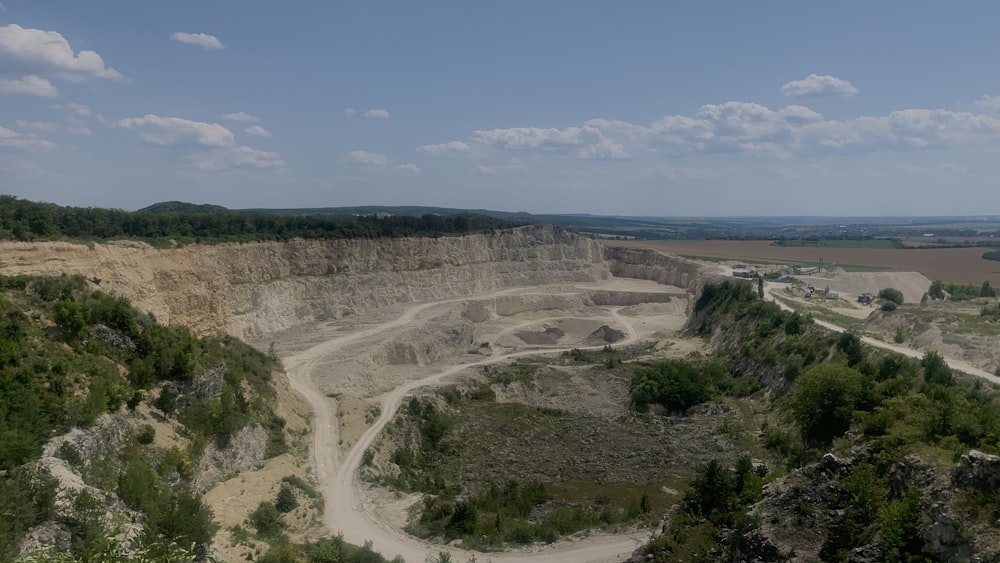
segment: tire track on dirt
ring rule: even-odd
[[[364,453],[398,409],[404,397],[417,388],[435,384],[447,377],[468,369],[538,354],[557,354],[574,348],[536,348],[507,353],[494,352],[489,358],[455,365],[420,379],[408,382],[378,397],[382,413],[341,459],[338,443],[337,403],[319,390],[311,376],[318,363],[325,357],[358,340],[411,323],[420,313],[433,307],[465,301],[467,297],[418,304],[408,307],[396,318],[351,334],[329,340],[287,358],[285,362],[292,388],[306,398],[314,413],[312,449],[316,471],[324,495],[326,524],[332,533],[341,533],[347,541],[358,544],[371,540],[376,549],[389,557],[400,554],[409,562],[422,562],[430,554],[449,552],[456,563],[475,555],[478,559],[498,563],[537,563],[543,561],[556,563],[603,562],[620,561],[628,556],[648,538],[646,532],[615,535],[596,533],[584,539],[563,540],[547,546],[535,546],[513,551],[484,554],[432,544],[402,533],[376,517],[371,507],[366,505],[363,489],[357,475]],[[620,314],[618,308],[608,309],[610,318],[626,329],[627,337],[616,345],[627,345],[638,341],[638,333],[633,325]],[[522,290],[523,288],[513,288],[473,297],[482,300]],[[586,350],[604,348],[599,345],[576,348]],[[532,322],[555,320],[563,317],[546,317]]]

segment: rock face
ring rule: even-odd
[[[661,284],[670,285],[686,289],[690,294],[698,295],[704,283],[711,281],[721,281],[728,278],[708,274],[705,268],[696,262],[646,249],[636,249],[620,247],[604,247],[604,256],[608,263],[611,272],[614,276],[655,281]]]
[[[0,274],[79,274],[99,282],[101,288],[128,297],[141,309],[152,312],[162,323],[187,325],[199,334],[226,333],[249,339],[306,322],[350,315],[397,303],[461,296],[507,287],[547,283],[593,281],[607,278],[610,274],[599,243],[552,226],[536,225],[488,233],[456,237],[267,242],[238,244],[194,245],[171,249],[157,249],[135,242],[95,244],[0,242]]]
[[[465,296],[510,287],[551,283],[596,281],[615,276],[650,280],[682,288],[696,295],[704,282],[704,269],[696,263],[648,250],[602,247],[598,242],[550,225],[533,225],[513,229],[457,237],[327,240],[196,245],[160,250],[132,240],[98,244],[0,242],[0,274],[79,274],[98,283],[102,289],[125,296],[139,308],[153,313],[162,323],[186,325],[200,335],[226,333],[251,340],[304,323],[358,314],[392,304]],[[595,295],[595,300],[621,301],[620,295]]]
[[[951,479],[956,488],[974,488],[990,494],[1000,488],[1000,456],[992,455],[976,450],[972,450],[967,454],[962,456],[959,463],[951,470]]]

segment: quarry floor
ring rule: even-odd
[[[453,561],[467,561],[472,554],[456,548],[427,544],[402,532],[404,502],[377,493],[357,479],[363,453],[389,421],[405,396],[420,387],[450,383],[477,372],[480,367],[531,355],[554,354],[574,349],[601,349],[608,343],[618,346],[644,341],[679,340],[675,346],[696,348],[700,344],[680,339],[678,333],[685,321],[689,297],[680,289],[640,280],[612,279],[603,282],[522,287],[446,300],[389,307],[364,315],[330,320],[267,336],[267,341],[282,358],[294,389],[303,395],[314,410],[312,460],[325,502],[325,531],[359,544],[369,541],[388,558],[401,554],[406,560],[419,562],[442,551],[451,552]],[[502,562],[550,561],[555,562],[622,561],[648,537],[648,531],[617,535],[594,534],[562,540],[551,545],[477,556],[479,560]],[[603,326],[620,332],[613,343],[605,340]]]

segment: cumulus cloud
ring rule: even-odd
[[[271,137],[272,135],[269,131],[258,125],[254,125],[244,129],[245,132],[251,135],[262,137]]]
[[[417,148],[417,152],[425,156],[435,157],[440,156],[455,156],[469,152],[470,148],[468,144],[460,141],[452,141],[447,143],[426,145]]]
[[[208,171],[216,171],[232,169],[256,169],[254,170],[285,168],[285,162],[277,153],[260,150],[245,146],[239,146],[230,148],[215,149],[205,154],[197,154],[191,158],[191,166],[197,170]]]
[[[347,157],[350,162],[356,164],[374,168],[380,168],[389,166],[391,164],[391,160],[386,156],[382,154],[369,152],[361,150],[355,150],[348,153]]]
[[[791,97],[805,98],[829,96],[846,96],[858,94],[858,89],[848,81],[829,75],[810,74],[806,79],[792,81],[783,85],[780,90],[782,94]]]
[[[9,149],[17,151],[36,152],[43,152],[55,148],[56,144],[40,138],[33,134],[20,133],[4,127],[0,125],[0,149]]]
[[[7,74],[18,74],[28,76],[52,75],[77,80],[93,78],[121,79],[121,75],[116,69],[106,66],[101,56],[96,51],[84,50],[75,53],[67,40],[59,32],[28,28],[13,24],[0,27],[0,72]]]
[[[482,147],[486,150],[531,152],[542,155],[563,155],[585,160],[621,159],[644,154],[680,157],[691,154],[740,154],[782,159],[798,154],[840,154],[883,151],[903,151],[1000,143],[1000,98],[986,97],[975,104],[982,112],[965,112],[940,109],[905,109],[881,116],[864,116],[843,120],[831,120],[804,106],[794,105],[773,109],[760,104],[734,101],[704,105],[693,115],[668,115],[647,124],[593,118],[581,125],[562,129],[526,127],[472,131],[470,142],[459,141],[419,147],[417,152],[430,156],[461,153],[464,147]],[[499,167],[487,165],[473,172],[494,175]]]
[[[194,121],[175,117],[163,117],[150,114],[143,117],[134,117],[122,119],[111,123],[115,127],[138,131],[142,141],[148,144],[166,146],[187,143],[195,143],[202,146],[221,147],[232,146],[236,143],[233,133],[228,129],[218,124]]]
[[[218,38],[213,35],[202,33],[173,32],[170,36],[171,40],[186,44],[198,46],[210,50],[224,49],[224,45],[220,42]]]
[[[499,149],[510,150],[536,150],[541,152],[557,154],[569,154],[583,160],[605,160],[624,159],[630,157],[620,143],[605,137],[601,131],[593,126],[586,125],[582,127],[571,127],[564,129],[523,127],[506,129],[478,130],[473,132],[472,137],[474,141]]]
[[[389,119],[390,115],[389,111],[384,109],[370,109],[365,111],[363,115],[364,117],[368,118]]]
[[[0,79],[0,94],[15,95],[27,95],[53,98],[58,96],[58,90],[47,79],[34,75],[30,75],[17,79]]]
[[[242,111],[232,113],[228,113],[222,116],[224,120],[243,122],[258,122],[258,117],[254,115],[249,114]]]

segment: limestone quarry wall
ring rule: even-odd
[[[706,267],[696,262],[665,254],[649,249],[637,249],[621,247],[603,247],[605,258],[612,276],[648,280],[685,289],[693,295],[699,295],[706,281],[721,281],[728,278],[709,271]]]
[[[536,225],[490,233],[455,237],[270,242],[187,246],[173,249],[154,249],[145,244],[126,241],[98,244],[0,242],[0,274],[79,274],[98,281],[101,288],[128,297],[139,308],[153,313],[162,322],[187,325],[200,334],[225,333],[249,339],[311,321],[344,316],[396,303],[462,296],[508,287],[560,282],[597,281],[610,275],[599,243],[552,226]]]
[[[131,240],[92,245],[63,242],[0,242],[0,274],[79,274],[98,283],[102,289],[127,297],[140,309],[150,312],[163,322],[188,326],[199,334],[226,333],[251,340],[307,322],[358,314],[392,304],[460,297],[504,288],[552,283],[598,281],[611,275],[655,281],[697,294],[708,275],[700,264],[649,250],[601,246],[597,241],[548,225],[535,225],[461,237],[328,240],[193,245],[161,250]]]

